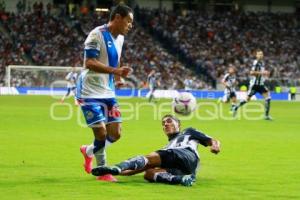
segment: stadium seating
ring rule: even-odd
[[[12,41],[4,35],[2,34],[0,34],[0,86],[4,86],[5,84],[5,78],[4,80],[5,72],[5,66],[13,64],[17,65],[18,64],[28,64],[28,62],[23,58],[24,50],[22,47]],[[22,83],[23,79],[22,78],[18,78],[14,80],[13,81],[13,85],[17,85]]]
[[[265,60],[272,73],[272,78],[282,78],[286,80],[292,78],[296,78],[300,76],[299,35],[299,17],[294,14],[251,13],[237,13],[231,12],[210,14],[200,11],[187,11],[183,13],[178,13],[171,11],[163,11],[144,9],[140,13],[154,33],[158,33],[166,41],[170,41],[173,45],[169,48],[179,49],[179,53],[185,56],[186,60],[192,60],[194,64],[206,70],[209,75],[215,79],[219,79],[224,73],[230,63],[234,64],[238,70],[238,77],[244,77],[248,74],[253,56],[253,51],[257,48],[262,49],[265,53]]]

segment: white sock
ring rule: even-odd
[[[94,149],[94,145],[92,143],[91,145],[87,145],[86,152],[87,156],[92,157],[94,156],[93,149]]]
[[[97,166],[102,166],[106,165],[106,155],[105,148],[102,148],[102,149],[98,151],[94,154],[96,159]]]
[[[112,142],[110,142],[110,141],[106,139],[105,144],[105,148],[106,148],[112,144]]]
[[[89,157],[93,157],[94,155],[93,151],[94,147],[94,146],[92,143],[91,145],[87,145],[86,152],[86,153]],[[107,140],[105,142],[105,148],[111,145],[113,143]],[[103,153],[104,148],[102,151]]]

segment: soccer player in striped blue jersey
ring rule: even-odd
[[[121,131],[121,115],[115,93],[115,78],[126,77],[133,69],[127,66],[120,66],[120,58],[125,35],[127,34],[132,27],[133,19],[133,10],[124,4],[119,4],[112,10],[108,24],[97,27],[90,32],[84,44],[84,69],[80,75],[77,82],[77,90],[76,95],[84,115],[87,125],[92,129],[94,136],[93,144],[81,146],[80,150],[83,155],[85,160],[84,167],[86,172],[90,173],[92,169],[93,156],[96,160],[97,166],[106,165],[106,160],[105,147],[112,143],[117,141],[120,137]],[[112,175],[105,175],[96,179],[107,181],[117,181]]]
[[[156,89],[160,86],[160,81],[158,79],[158,75],[159,77],[160,73],[156,73],[156,71],[155,70],[151,70],[151,71],[148,76],[147,78],[147,82],[149,87],[149,97],[148,101],[150,102],[155,99],[154,93]]]
[[[190,186],[195,182],[197,169],[198,169],[200,157],[197,150],[198,145],[200,144],[204,146],[211,146],[210,151],[216,154],[220,152],[220,142],[193,128],[188,128],[180,132],[180,120],[172,115],[165,115],[162,119],[162,126],[164,132],[168,138],[169,142],[164,148],[144,156],[137,156],[122,162],[112,167],[104,166],[97,167],[92,170],[92,174],[96,176],[108,174],[121,175],[133,175],[145,171],[144,178],[151,182],[158,182],[170,184],[181,184],[185,186]]]
[[[69,96],[71,93],[72,92],[73,92],[75,96],[76,88],[76,83],[78,75],[77,71],[76,73],[76,69],[77,68],[73,67],[71,72],[69,72],[65,78],[66,81],[68,81],[67,88],[67,93],[62,97],[61,102],[62,103],[64,102],[65,98]],[[75,105],[77,105],[77,101],[75,98]]]
[[[265,70],[265,68],[263,60],[264,55],[262,50],[258,49],[256,52],[256,58],[253,62],[253,64],[250,73],[251,76],[250,81],[248,93],[246,100],[241,101],[239,105],[234,108],[233,116],[234,115],[235,116],[238,109],[246,103],[250,101],[251,97],[257,93],[259,93],[263,95],[265,100],[265,119],[268,120],[272,120],[272,119],[269,114],[270,110],[270,106],[271,98],[270,93],[268,89],[265,85],[265,79],[270,75],[269,71]]]

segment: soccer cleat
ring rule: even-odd
[[[114,175],[119,175],[121,173],[121,169],[119,167],[115,166],[110,167],[108,166],[98,166],[100,167],[93,168],[92,171],[91,171],[94,176],[101,176],[109,174]]]
[[[271,116],[265,116],[265,118],[263,119],[271,121],[273,120]]]
[[[195,179],[193,175],[186,175],[182,177],[181,184],[185,186],[192,186],[195,181]]]
[[[86,145],[82,145],[80,148],[80,150],[82,154],[84,157],[85,161],[83,165],[85,170],[88,174],[91,173],[93,165],[92,167],[92,165],[93,157],[89,157],[86,153],[87,146]]]
[[[117,179],[113,176],[111,174],[107,174],[102,176],[97,176],[96,180],[110,182],[117,182]]]

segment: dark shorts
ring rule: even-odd
[[[173,149],[161,150],[155,151],[160,155],[161,161],[161,168],[167,169],[166,170],[170,173],[171,173],[175,175],[194,174],[196,174],[196,170],[198,166],[199,160],[196,154],[191,150],[187,148],[183,148],[185,149]]]
[[[229,94],[229,98],[232,98],[237,96],[236,93],[237,92],[230,92]]]
[[[263,85],[253,85],[253,86],[249,88],[248,92],[248,96],[251,97],[257,93],[261,94],[269,92],[269,90]]]

